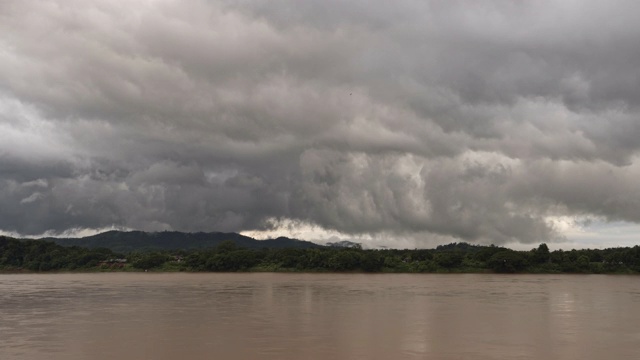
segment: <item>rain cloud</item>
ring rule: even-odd
[[[561,241],[566,236],[556,219],[599,219],[605,222],[640,223],[640,41],[640,3],[633,1],[372,1],[196,1],[155,0],[120,2],[101,0],[8,0],[0,3],[0,231],[25,235],[118,227],[151,231],[270,231],[284,223],[310,226],[354,237],[362,236],[410,239],[417,247],[444,240],[505,244]]]

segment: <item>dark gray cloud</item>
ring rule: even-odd
[[[313,225],[352,236],[381,235],[416,239],[416,245],[438,238],[500,243],[552,241],[564,235],[554,218],[591,218],[639,223],[640,193],[637,189],[640,116],[640,24],[634,19],[640,8],[637,2],[471,1],[330,2],[304,1],[135,1],[122,4],[106,1],[9,1],[0,3],[0,230],[28,235],[82,228],[126,227],[145,230],[234,231],[270,229],[280,221]]]

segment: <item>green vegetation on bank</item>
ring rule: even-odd
[[[238,246],[232,241],[225,241],[213,248],[189,250],[169,250],[128,253],[124,255],[102,248],[65,247],[43,240],[20,240],[0,236],[0,271],[9,271],[208,271],[217,272],[251,271],[348,272],[431,273],[480,273],[484,272],[507,273],[614,273],[633,274],[640,273],[640,247],[593,250],[550,251],[545,243],[529,251],[517,251],[495,246],[480,246],[463,243],[455,243],[431,249],[399,250],[390,249],[378,250],[365,250],[358,248],[319,247],[315,248],[272,248],[250,249]]]
[[[89,249],[75,246],[71,247],[64,247],[47,241],[35,240],[19,240],[7,237],[0,236],[0,270],[5,271],[73,271],[77,270],[84,271],[88,271],[97,270],[100,263],[114,259],[123,258],[123,256],[112,252],[111,250],[104,248]]]

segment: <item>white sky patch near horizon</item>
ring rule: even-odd
[[[592,249],[602,249],[610,247],[633,247],[639,243],[640,224],[619,221],[615,222],[608,222],[604,219],[591,216],[557,216],[546,219],[555,227],[561,238],[554,241],[539,241],[547,244],[551,250]],[[373,249],[382,248],[412,249],[417,248],[432,248],[454,242],[464,242],[464,240],[447,237],[432,237],[428,240],[411,237],[400,237],[396,235],[380,236],[372,236],[368,234],[354,235],[325,229],[319,226],[310,224],[303,224],[289,220],[273,221],[274,228],[267,230],[244,231],[240,234],[261,240],[277,238],[281,236],[323,244],[345,240],[359,243],[365,248]],[[525,251],[538,247],[539,243],[527,243],[509,242],[505,244],[496,244],[515,250]],[[475,245],[491,245],[473,243]]]
[[[239,234],[261,240],[270,239],[274,239],[282,236],[302,240],[315,241],[323,243],[344,240],[350,236],[334,230],[328,230],[313,224],[297,222],[287,219],[280,220],[274,219],[270,219],[271,228],[267,230],[261,230],[243,231]]]
[[[67,230],[63,232],[56,232],[52,230],[46,231],[44,233],[35,235],[22,235],[18,233],[14,232],[9,232],[0,230],[0,236],[6,236],[16,238],[36,239],[49,237],[64,238],[79,238],[91,236],[99,234],[104,232],[116,230],[119,231],[132,231],[133,229],[123,227],[115,226],[100,228],[99,229],[81,228],[72,228]]]
[[[556,216],[547,218],[547,221],[554,226],[561,238],[555,241],[540,241],[547,244],[550,250],[593,249],[602,249],[614,247],[632,247],[640,244],[640,240],[638,236],[640,233],[640,224],[621,221],[608,221],[602,217],[588,216]],[[529,250],[538,246],[540,244],[528,244],[512,242],[504,244],[504,246],[515,250]]]

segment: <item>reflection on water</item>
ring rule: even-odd
[[[618,276],[456,275],[274,274],[186,274],[113,273],[93,274],[0,275],[0,359],[399,359],[640,359],[640,283],[637,277]]]

